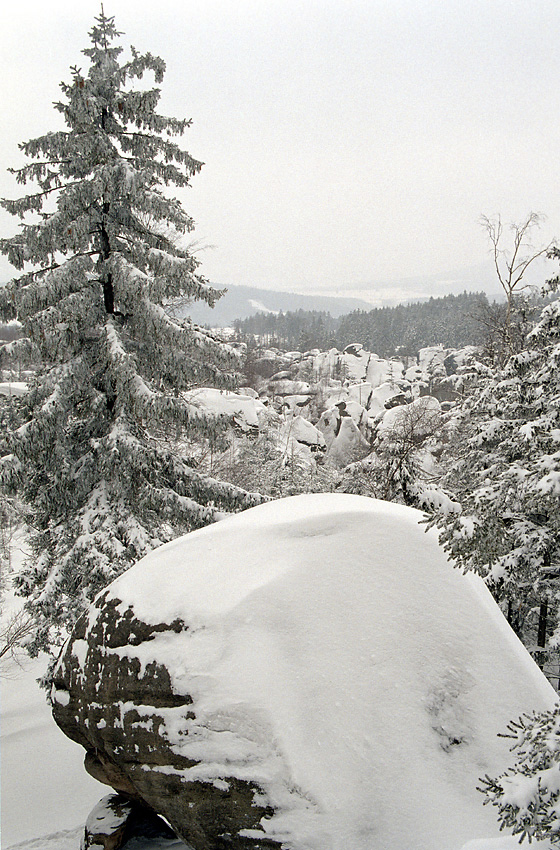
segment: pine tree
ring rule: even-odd
[[[527,336],[524,349],[511,357],[504,369],[489,375],[465,402],[458,442],[461,448],[456,456],[446,458],[450,466],[444,485],[454,501],[445,503],[453,509],[439,512],[432,521],[440,524],[443,545],[461,568],[476,570],[484,577],[520,635],[529,646],[545,646],[547,627],[559,622],[558,601],[560,590],[560,300],[555,300],[544,308],[535,327]],[[539,661],[545,655],[535,648]],[[560,642],[559,630],[552,644]]]
[[[94,593],[146,552],[184,532],[261,501],[261,497],[204,476],[165,436],[212,435],[221,423],[206,419],[186,402],[180,392],[199,385],[232,386],[237,354],[217,337],[189,322],[172,319],[164,307],[178,297],[213,303],[220,294],[198,273],[198,261],[182,244],[194,223],[167,187],[185,187],[202,166],[176,143],[191,122],[162,116],[157,111],[160,88],[139,89],[136,82],[151,72],[157,86],[163,79],[165,64],[160,58],[131,49],[132,59],[123,62],[114,20],[102,11],[89,34],[92,45],[83,51],[90,64],[86,74],[74,66],[70,83],[61,83],[63,101],[54,104],[67,126],[20,145],[29,162],[14,172],[18,184],[36,183],[37,190],[17,200],[3,200],[3,207],[23,221],[17,236],[0,240],[0,249],[22,274],[9,285],[8,299],[45,363],[26,401],[26,422],[9,436],[10,452],[1,459],[3,483],[14,486],[31,507],[33,518],[32,556],[19,579],[19,589],[38,622],[33,648],[37,650],[57,642]]]
[[[560,845],[560,823],[559,812],[560,790],[560,706],[556,705],[552,710],[524,717],[510,723],[504,736],[513,739],[512,751],[516,751],[516,763],[497,778],[486,777],[481,780],[482,786],[479,790],[486,795],[485,804],[490,803],[498,808],[498,818],[502,827],[510,828],[513,835],[520,835],[520,843],[524,839],[549,840],[554,847]]]

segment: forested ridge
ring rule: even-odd
[[[324,350],[333,347],[341,349],[354,342],[359,342],[366,348],[384,357],[391,356],[400,350],[414,353],[420,348],[436,344],[457,348],[467,345],[484,345],[486,332],[483,318],[491,306],[484,292],[456,294],[411,303],[354,311],[334,319],[328,312],[299,310],[276,313],[261,313],[235,322],[234,327],[239,340],[253,336],[285,350],[318,348]]]

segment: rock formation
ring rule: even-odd
[[[242,838],[241,830],[259,828],[259,820],[267,814],[267,807],[255,805],[256,784],[250,782],[232,781],[223,784],[201,781],[185,783],[183,771],[196,763],[175,752],[165,732],[168,723],[181,734],[181,726],[193,718],[190,694],[174,692],[166,666],[153,661],[144,667],[138,658],[119,654],[119,650],[132,646],[139,647],[158,636],[171,637],[187,630],[188,626],[180,620],[154,626],[143,623],[129,607],[123,612],[119,601],[108,589],[96,599],[89,618],[81,618],[59,663],[52,686],[53,716],[66,735],[86,748],[85,769],[94,777],[128,799],[164,815],[180,837],[191,842],[197,850],[239,849],[269,847],[271,842]]]
[[[143,805],[121,794],[112,794],[103,798],[93,809],[87,819],[82,840],[80,846],[80,850],[93,850],[101,848],[105,850],[118,850],[125,845],[128,840],[139,836],[143,838],[175,839],[175,835],[162,819]]]
[[[433,532],[425,534],[419,511],[367,498],[337,494],[319,494],[273,501],[190,534],[152,552],[102,592],[71,635],[55,670],[52,692],[53,716],[68,736],[86,748],[86,769],[129,801],[163,815],[179,837],[195,850],[257,850],[282,846],[288,850],[458,850],[467,842],[500,834],[491,807],[483,807],[476,786],[480,775],[498,775],[509,762],[509,742],[496,736],[519,714],[552,707],[555,693],[512,632],[482,582],[451,567]]]

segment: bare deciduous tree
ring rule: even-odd
[[[481,224],[487,235],[491,246],[491,251],[497,276],[506,298],[505,308],[499,322],[497,334],[499,338],[495,354],[498,365],[502,367],[515,348],[515,335],[512,331],[516,316],[516,299],[531,286],[525,281],[525,275],[530,265],[540,257],[549,254],[553,248],[552,242],[537,248],[532,241],[532,235],[542,224],[544,219],[542,215],[532,212],[520,223],[511,223],[508,228],[511,233],[511,244],[504,247],[504,226],[499,215],[493,218],[481,215]]]

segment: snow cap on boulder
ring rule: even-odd
[[[507,740],[497,737],[511,718],[553,705],[555,693],[510,629],[482,582],[451,567],[435,536],[418,525],[421,513],[402,506],[351,495],[320,494],[294,497],[267,503],[185,536],[152,552],[101,593],[70,639],[55,670],[53,712],[61,728],[87,749],[90,769],[118,791],[146,803],[166,818],[180,837],[197,850],[282,847],[297,850],[459,850],[466,842],[499,836],[493,810],[482,806],[476,787],[479,776],[500,774],[510,759]]]

